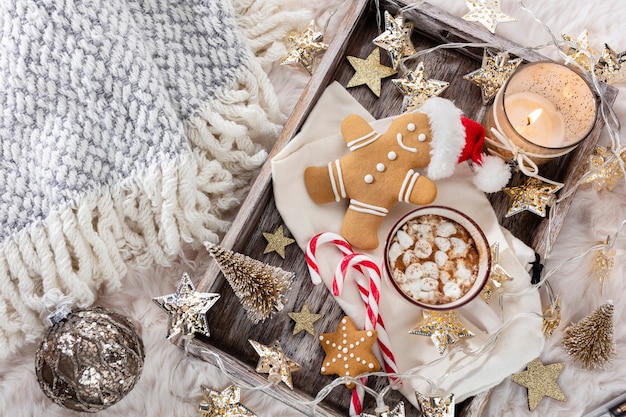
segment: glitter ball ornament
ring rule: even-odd
[[[94,412],[102,410],[118,402],[130,392],[141,375],[145,355],[142,341],[131,322],[123,316],[103,308],[97,307],[73,312],[63,318],[57,318],[41,343],[36,354],[36,375],[43,392],[58,405],[82,412]]]

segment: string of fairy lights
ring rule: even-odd
[[[417,379],[425,382],[431,389],[425,394],[416,391],[417,401],[426,417],[451,417],[454,413],[454,398],[452,392],[443,392],[441,388],[446,380],[493,350],[502,334],[517,320],[523,317],[544,319],[544,335],[548,338],[560,323],[560,297],[552,291],[548,281],[565,265],[594,253],[594,270],[603,291],[608,276],[614,264],[615,244],[626,226],[625,218],[606,240],[568,258],[544,273],[538,282],[521,291],[507,292],[498,287],[495,291],[498,302],[497,312],[502,323],[481,346],[471,348],[462,343],[455,343],[437,359],[401,373],[371,372],[354,377],[348,376],[336,378],[320,391],[312,401],[302,404],[311,406],[313,415],[317,406],[337,387],[351,382],[376,399],[376,416],[401,417],[405,415],[404,406],[400,403],[391,408],[385,404],[384,396],[401,381],[407,379]],[[553,46],[566,65],[576,68],[585,74],[599,100],[599,112],[609,139],[609,147],[597,147],[590,159],[589,167],[582,177],[565,192],[549,200],[552,210],[548,210],[548,230],[544,261],[550,258],[554,244],[551,228],[554,221],[555,206],[574,196],[579,187],[590,183],[597,191],[610,190],[626,176],[626,150],[620,140],[621,124],[604,92],[603,83],[614,83],[626,79],[626,53],[617,54],[606,44],[600,57],[590,49],[585,32],[577,39],[564,35],[560,38],[530,9],[521,0],[517,0],[520,9],[526,13],[551,37],[551,42],[541,45],[491,53],[490,59],[499,59],[500,64],[510,62],[508,57],[517,55],[522,50],[540,50]],[[375,0],[377,22],[380,35],[376,44],[389,52],[395,70],[401,74],[415,74],[408,67],[418,59],[441,49],[483,48],[487,51],[497,47],[489,43],[447,43],[417,52],[410,44],[412,25],[408,25],[405,15],[423,5],[423,0],[406,6],[389,0],[386,4],[398,12],[397,17],[390,17],[381,5],[379,0]],[[309,73],[313,72],[315,59],[328,47],[321,41],[330,21],[340,8],[347,4],[345,0],[330,14],[321,32],[311,23],[302,35],[289,37],[292,46],[282,63],[302,65]],[[501,12],[498,1],[480,2],[467,0],[470,10],[462,19],[481,24],[494,33],[498,24],[516,20]],[[545,288],[550,304],[543,314],[526,311],[504,321],[504,298],[516,298],[539,290]],[[233,407],[243,407],[238,415],[255,415],[239,403],[238,388],[231,387],[219,393],[203,386],[205,399],[210,397],[223,403],[227,399]],[[210,355],[220,370],[232,380],[236,387],[253,390],[264,390],[281,380],[262,385],[251,386],[230,375],[219,354],[201,348],[199,356]],[[517,168],[527,176],[552,185],[561,184],[540,176],[538,167],[517,163]],[[378,392],[363,383],[362,376],[387,377],[392,381]],[[449,360],[449,366],[436,380],[420,375],[420,371]],[[391,30],[390,25],[396,25],[408,40],[393,44],[385,43],[384,35]],[[512,65],[511,71],[496,82],[501,86],[517,65]],[[437,96],[446,87],[440,86],[430,92]],[[419,76],[424,77],[423,66],[418,65]],[[403,110],[411,110],[412,106],[403,106]],[[506,138],[498,138],[501,142],[506,143]],[[374,417],[363,412],[361,416]],[[412,105],[420,105],[417,99]],[[181,395],[173,394],[178,398],[183,399]],[[189,345],[187,340],[185,351]]]

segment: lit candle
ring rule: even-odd
[[[488,135],[494,139],[490,129],[494,128],[509,141],[510,146],[521,150],[539,165],[553,158],[566,154],[575,148],[592,130],[597,114],[595,95],[585,80],[577,73],[563,65],[551,62],[537,62],[522,66],[514,73],[498,93],[492,106],[488,111],[484,122]],[[488,145],[490,152],[498,154],[508,159],[514,155],[510,152],[497,146]]]

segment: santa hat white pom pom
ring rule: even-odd
[[[487,193],[492,193],[497,192],[507,185],[511,177],[510,167],[506,164],[504,160],[498,157],[484,154],[482,156],[482,165],[474,164],[475,173],[473,181],[477,188]]]

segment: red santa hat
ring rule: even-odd
[[[457,164],[469,160],[473,162],[475,173],[473,180],[474,184],[481,190],[488,193],[496,192],[502,189],[510,181],[511,173],[509,167],[501,158],[485,154],[483,150],[485,138],[485,129],[481,124],[462,116],[462,112],[449,100],[437,97],[432,97],[426,101],[418,111],[428,116],[432,139],[431,146],[431,161],[427,169],[427,176],[434,180],[448,177],[452,175]]]

